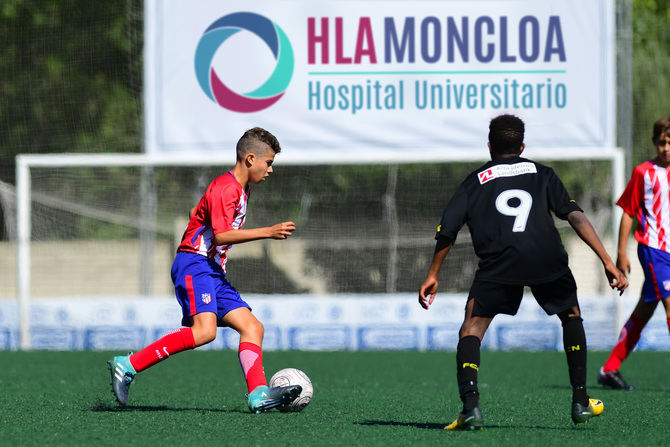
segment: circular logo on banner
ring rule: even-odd
[[[294,59],[292,47],[286,35],[280,27],[265,17],[258,14],[246,12],[240,12],[227,15],[218,19],[207,28],[199,40],[195,54],[195,71],[198,82],[203,91],[210,99],[224,108],[236,112],[248,113],[262,110],[271,106],[282,97],[291,80],[294,64]],[[249,31],[262,40],[270,49],[276,62],[275,68],[269,78],[258,88],[248,93],[241,94],[233,91],[223,83],[212,65],[212,60],[219,47],[230,37],[241,30]],[[236,65],[232,69],[239,70],[240,66]]]

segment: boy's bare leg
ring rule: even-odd
[[[196,347],[204,345],[212,341],[216,338],[217,324],[217,315],[212,312],[202,312],[191,317],[192,321],[191,329],[193,334],[194,342]]]
[[[263,324],[252,314],[247,307],[235,309],[227,313],[221,320],[222,324],[235,330],[240,334],[240,343],[238,353],[240,364],[247,383],[248,391],[248,404],[251,411],[255,413],[263,412],[294,400],[302,390],[300,386],[268,388],[262,361],[262,343],[264,332]]]
[[[466,305],[466,311],[464,321],[459,332],[459,338],[461,339],[467,336],[476,336],[481,341],[493,318],[474,316],[472,315],[474,304],[474,299],[469,299]]]
[[[228,312],[221,320],[222,324],[235,330],[240,336],[240,342],[238,352],[239,359],[247,384],[249,393],[259,386],[266,386],[267,382],[264,372],[262,360],[262,344],[264,333],[264,328],[262,324],[251,312],[247,307],[240,307]]]
[[[634,349],[640,338],[642,331],[652,316],[659,301],[647,302],[641,295],[635,308],[619,334],[619,338],[608,359],[599,372],[597,382],[608,388],[631,391],[635,388],[626,382],[618,371],[623,362],[630,354]]]
[[[264,328],[261,322],[253,315],[249,309],[245,307],[240,307],[229,312],[220,320],[224,325],[233,329],[240,334],[240,343],[249,342],[261,347],[264,335]]]
[[[670,331],[670,297],[666,297],[668,298],[664,298],[661,300],[665,309],[666,313],[666,316],[668,320],[668,326]]]
[[[117,356],[108,362],[111,375],[111,382],[112,390],[118,402],[122,405],[127,404],[129,388],[136,374],[164,360],[177,353],[208,343],[216,337],[216,314],[209,312],[203,312],[192,317],[193,326],[179,329],[167,334],[136,353],[123,356]]]

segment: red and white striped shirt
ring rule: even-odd
[[[663,251],[670,252],[670,170],[648,161],[635,167],[629,183],[617,203],[627,214],[636,218],[640,222],[635,232],[635,238],[640,243]]]
[[[245,221],[249,191],[244,189],[230,171],[214,180],[208,187],[205,193],[199,202],[193,215],[190,220],[177,250],[201,254],[211,259],[221,266],[224,272],[226,271],[227,252],[232,245],[216,245],[214,236],[219,233],[241,228]]]

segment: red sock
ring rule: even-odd
[[[240,363],[247,383],[248,392],[252,391],[258,386],[267,384],[262,362],[262,352],[261,347],[255,344],[247,342],[240,342],[238,353]]]
[[[670,317],[667,318],[667,323],[669,331],[670,333]]]
[[[647,322],[632,314],[627,322],[622,329],[620,335],[619,339],[603,368],[603,372],[617,371],[622,363],[634,348],[639,340],[642,331]]]
[[[138,352],[131,355],[129,360],[137,373],[146,369],[176,353],[189,349],[195,348],[195,344],[193,334],[190,327],[186,327],[174,331],[157,340]]]

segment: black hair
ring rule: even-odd
[[[494,118],[490,121],[488,138],[491,145],[491,150],[494,155],[512,154],[517,154],[521,152],[521,146],[523,145],[524,133],[525,130],[524,123],[521,119],[513,115],[505,114]]]
[[[259,127],[255,127],[246,131],[238,141],[236,146],[237,160],[240,161],[244,159],[247,154],[257,148],[258,142],[264,143],[276,154],[282,150],[276,137],[268,131]],[[256,154],[260,156],[264,154]]]
[[[660,119],[654,123],[652,140],[656,145],[663,134],[667,137],[670,137],[670,116],[667,116]]]

